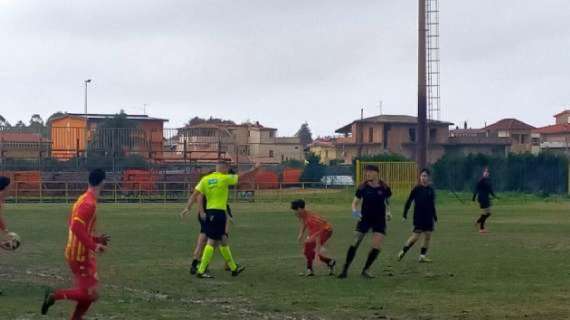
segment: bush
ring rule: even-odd
[[[483,168],[489,166],[496,191],[503,191],[524,192],[540,194],[559,194],[568,192],[568,166],[569,162],[566,156],[550,153],[542,153],[538,155],[526,154],[511,154],[506,157],[496,156],[487,156],[482,154],[465,156],[459,155],[446,155],[433,166],[433,176],[434,182],[438,188],[462,191],[471,191],[481,175]]]

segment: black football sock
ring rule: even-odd
[[[350,246],[348,250],[345,264],[343,268],[343,273],[346,273],[348,270],[356,255],[357,249],[357,247],[355,246]]]
[[[193,259],[192,263],[192,267],[197,267],[200,263],[201,262],[197,259]]]
[[[428,251],[428,248],[424,247],[422,247],[421,250],[421,254],[422,256],[426,256]]]
[[[380,250],[376,249],[372,249],[369,253],[367,260],[364,267],[363,271],[367,271],[372,265],[377,258],[380,252]]]

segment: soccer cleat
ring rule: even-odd
[[[307,271],[300,273],[299,276],[304,277],[314,277],[315,275],[314,271],[310,269],[307,269]]]
[[[479,232],[481,234],[486,234],[489,232],[485,229],[480,229]]]
[[[237,277],[240,274],[245,270],[245,267],[243,266],[237,265],[237,266],[236,270],[232,271],[232,275],[233,277]]]
[[[196,274],[198,270],[198,266],[196,265],[192,265],[190,269],[190,274],[192,275],[196,275]]]
[[[406,252],[404,252],[403,250],[399,252],[398,257],[398,261],[402,261],[406,254]]]
[[[214,279],[215,277],[207,272],[203,272],[205,273],[198,273],[196,274],[197,278],[204,279]]]
[[[361,274],[362,277],[366,279],[372,279],[377,278],[374,275],[370,274],[367,270],[363,270]]]
[[[55,301],[52,289],[49,288],[45,290],[43,303],[41,309],[41,313],[42,315],[46,315],[48,312],[50,307],[54,305],[55,303]]]
[[[418,260],[418,262],[423,263],[431,263],[432,261],[431,259],[426,256],[422,255],[421,254]]]
[[[348,278],[348,274],[347,271],[343,271],[338,277],[338,279],[346,279]]]
[[[329,271],[329,276],[333,276],[335,275],[336,263],[337,263],[336,260],[331,260],[328,265]]]

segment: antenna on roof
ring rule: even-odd
[[[383,113],[383,102],[381,99],[379,102],[379,107],[380,115],[384,114]]]
[[[361,120],[363,120],[364,116],[364,108],[361,108]]]

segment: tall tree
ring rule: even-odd
[[[46,122],[47,125],[49,125],[52,120],[65,114],[64,112],[58,111],[49,116]]]
[[[29,122],[29,127],[28,125],[29,130],[38,133],[43,133],[44,131],[45,126],[44,122],[42,118],[39,114],[33,114]]]
[[[89,144],[90,152],[96,152],[114,156],[124,156],[129,153],[130,150],[136,149],[144,145],[145,141],[144,133],[137,130],[137,124],[129,119],[126,113],[122,109],[119,114],[115,114],[113,117],[106,119],[99,124],[93,133],[93,137]]]
[[[300,128],[295,135],[295,136],[300,138],[300,141],[304,148],[305,148],[310,144],[313,142],[312,133],[307,122],[306,122],[302,124]]]
[[[0,116],[0,129],[5,129],[10,127],[11,126],[9,122],[1,115]]]

